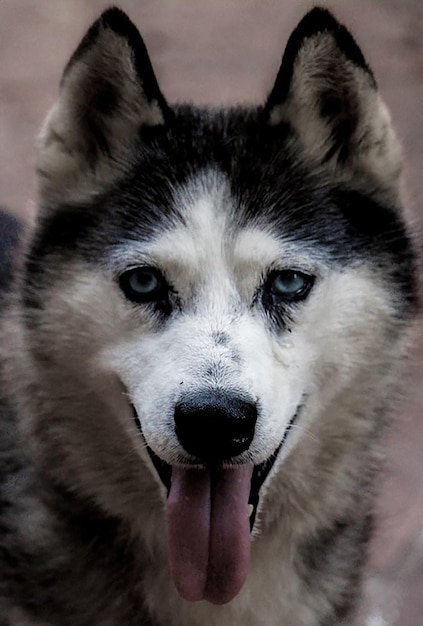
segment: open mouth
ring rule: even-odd
[[[250,536],[256,517],[261,489],[275,462],[300,412],[301,404],[289,422],[282,441],[275,451],[266,461],[254,466],[246,464],[226,467],[222,465],[191,464],[171,466],[158,457],[147,444],[147,449],[157,472],[168,493],[166,508],[168,555],[171,574],[176,588],[181,596],[188,601],[206,600],[214,604],[224,604],[233,599],[241,589],[247,576],[251,541]],[[143,437],[140,421],[134,409],[134,418]]]
[[[260,490],[265,480],[269,474],[275,462],[277,457],[287,438],[290,430],[295,423],[299,413],[299,408],[290,421],[285,431],[284,436],[279,446],[271,456],[260,464],[254,466],[251,479],[251,486],[248,500],[249,510],[250,530],[252,530],[255,522],[259,500]],[[169,495],[171,486],[172,466],[165,462],[157,456],[151,448],[146,444],[147,449],[154,466]],[[134,416],[137,426],[142,434],[141,425],[138,416],[134,412]]]
[[[270,472],[276,460],[281,449],[284,445],[291,429],[295,423],[302,407],[302,404],[300,404],[287,426],[282,441],[272,455],[260,464],[254,466],[251,479],[251,486],[248,500],[249,508],[250,530],[252,530],[255,522],[259,500],[260,489]],[[172,466],[161,459],[146,443],[147,450],[161,481],[169,494],[171,486]],[[144,438],[140,421],[136,412],[135,407],[132,406],[135,422],[140,432]]]

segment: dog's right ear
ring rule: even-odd
[[[39,139],[37,168],[39,184],[40,204],[46,208],[58,200],[83,201],[87,196],[96,194],[119,177],[128,166],[142,126],[164,125],[172,114],[158,86],[145,45],[136,27],[120,9],[112,8],[104,12],[90,28],[66,66],[61,82],[59,99],[47,118]]]

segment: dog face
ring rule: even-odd
[[[116,9],[106,12],[90,30],[64,71],[60,99],[48,118],[39,143],[40,218],[27,265],[24,289],[30,351],[40,365],[40,383],[48,388],[33,431],[55,463],[62,480],[74,483],[108,507],[128,510],[144,478],[145,463],[170,488],[170,473],[186,467],[218,473],[223,468],[250,468],[247,498],[256,516],[258,504],[263,522],[268,477],[282,473],[285,459],[306,454],[311,441],[325,451],[335,440],[363,442],[373,428],[364,415],[381,401],[387,377],[386,364],[413,299],[412,256],[398,206],[399,150],[372,76],[351,36],[325,11],[317,10],[306,16],[289,41],[276,83],[264,107],[246,110],[202,111],[187,106],[169,107],[158,88],[142,39],[127,18]],[[219,603],[236,594],[245,568],[240,565],[227,593],[210,584],[210,571],[192,597],[192,577],[184,572],[174,573],[182,594],[190,600],[206,596]],[[170,516],[170,535],[186,521],[179,504]],[[336,413],[349,407],[357,419],[336,421]],[[173,565],[181,558],[181,543],[171,540],[175,554]],[[233,560],[246,560],[242,545]],[[371,400],[366,394],[369,387],[380,389]],[[224,479],[210,480],[223,487]]]
[[[309,395],[319,407],[332,400],[335,393],[349,385],[364,357],[373,358],[367,352],[379,353],[386,329],[373,328],[382,311],[388,308],[383,292],[368,270],[359,265],[347,272],[339,260],[330,268],[331,261],[296,243],[294,238],[277,232],[274,223],[262,224],[247,220],[243,226],[234,226],[233,215],[240,212],[226,178],[217,172],[201,172],[174,193],[174,212],[179,207],[180,217],[170,229],[145,242],[127,242],[113,251],[117,266],[116,307],[123,310],[114,318],[117,325],[116,339],[101,352],[101,364],[118,374],[140,421],[143,435],[153,452],[168,464],[197,463],[205,458],[221,460],[218,449],[225,444],[225,422],[218,419],[217,408],[212,418],[215,426],[208,430],[205,413],[198,434],[198,455],[195,443],[183,445],[175,427],[175,410],[193,402],[196,415],[207,410],[203,403],[218,404],[222,395],[231,403],[244,400],[255,414],[252,424],[234,414],[233,419],[245,423],[245,438],[253,434],[247,448],[222,455],[225,462],[260,464],[275,453]],[[345,355],[341,360],[339,350]]]
[[[311,381],[306,360],[294,363],[287,358],[294,324],[292,318],[300,313],[300,301],[306,298],[314,280],[312,259],[291,261],[288,253],[282,254],[283,244],[271,233],[258,226],[234,228],[231,216],[236,209],[228,181],[218,172],[204,171],[175,192],[174,207],[179,207],[181,217],[170,230],[161,233],[148,242],[128,246],[125,252],[119,251],[117,255],[131,262],[120,275],[121,287],[129,317],[116,345],[106,351],[105,361],[110,361],[127,389],[147,442],[157,456],[169,464],[181,462],[195,463],[206,456],[211,459],[259,464],[271,456],[281,442],[288,424],[292,420]],[[192,406],[196,414],[203,414],[196,441],[189,442],[184,434],[184,420],[190,421],[189,412],[184,418],[184,407]],[[283,320],[277,288],[287,291]],[[138,280],[147,284],[147,294],[137,294]],[[207,404],[212,412],[210,430],[207,426]],[[145,319],[142,324],[143,332],[139,333],[140,308]],[[213,406],[222,402],[222,419]],[[252,414],[250,420],[242,414],[248,406]],[[297,349],[301,351],[304,338],[298,337]],[[180,425],[175,430],[175,416],[179,412]],[[245,446],[230,441],[245,438]],[[198,419],[186,426],[191,432]],[[242,404],[238,416],[237,402]],[[142,362],[136,357],[144,354]]]

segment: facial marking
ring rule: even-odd
[[[165,233],[155,240],[151,247],[153,254],[161,261],[164,266],[184,266],[199,270],[203,273],[218,264],[220,270],[224,249],[225,234],[227,230],[227,219],[232,210],[230,195],[227,181],[222,175],[216,172],[205,172],[186,184],[183,188],[174,194],[174,204],[184,216],[184,223]]]
[[[286,241],[264,225],[250,224],[236,225],[236,199],[231,196],[228,182],[223,175],[216,172],[203,172],[174,194],[173,201],[183,219],[170,230],[165,230],[152,241],[134,244],[131,261],[136,259],[136,248],[140,249],[140,265],[147,263],[161,272],[178,298],[178,307],[157,327],[140,324],[140,316],[135,314],[129,340],[135,366],[130,368],[117,356],[116,364],[138,414],[147,443],[158,456],[170,464],[185,458],[174,431],[174,409],[183,394],[194,394],[209,390],[247,395],[257,403],[259,412],[254,439],[244,460],[260,463],[273,454],[282,441],[287,425],[313,383],[312,364],[315,360],[314,339],[305,337],[301,322],[308,314],[302,311],[302,303],[294,305],[292,331],[288,340],[286,326],[281,324],[275,329],[262,301],[256,298],[265,287],[271,272],[295,268],[312,273],[310,259],[301,255],[292,241]],[[316,321],[312,318],[310,326],[314,329]]]
[[[212,338],[214,341],[216,345],[226,346],[228,343],[229,339],[228,335],[224,332],[220,331],[215,331],[213,332],[212,333]]]

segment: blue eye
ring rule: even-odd
[[[308,294],[314,282],[314,277],[295,270],[282,270],[271,273],[267,282],[266,290],[270,294],[274,304],[280,303],[284,301],[292,302],[304,299]]]
[[[163,299],[167,293],[167,285],[160,273],[155,268],[145,267],[139,267],[127,271],[122,274],[119,279],[119,284],[124,294],[129,300],[137,302],[155,302]]]

